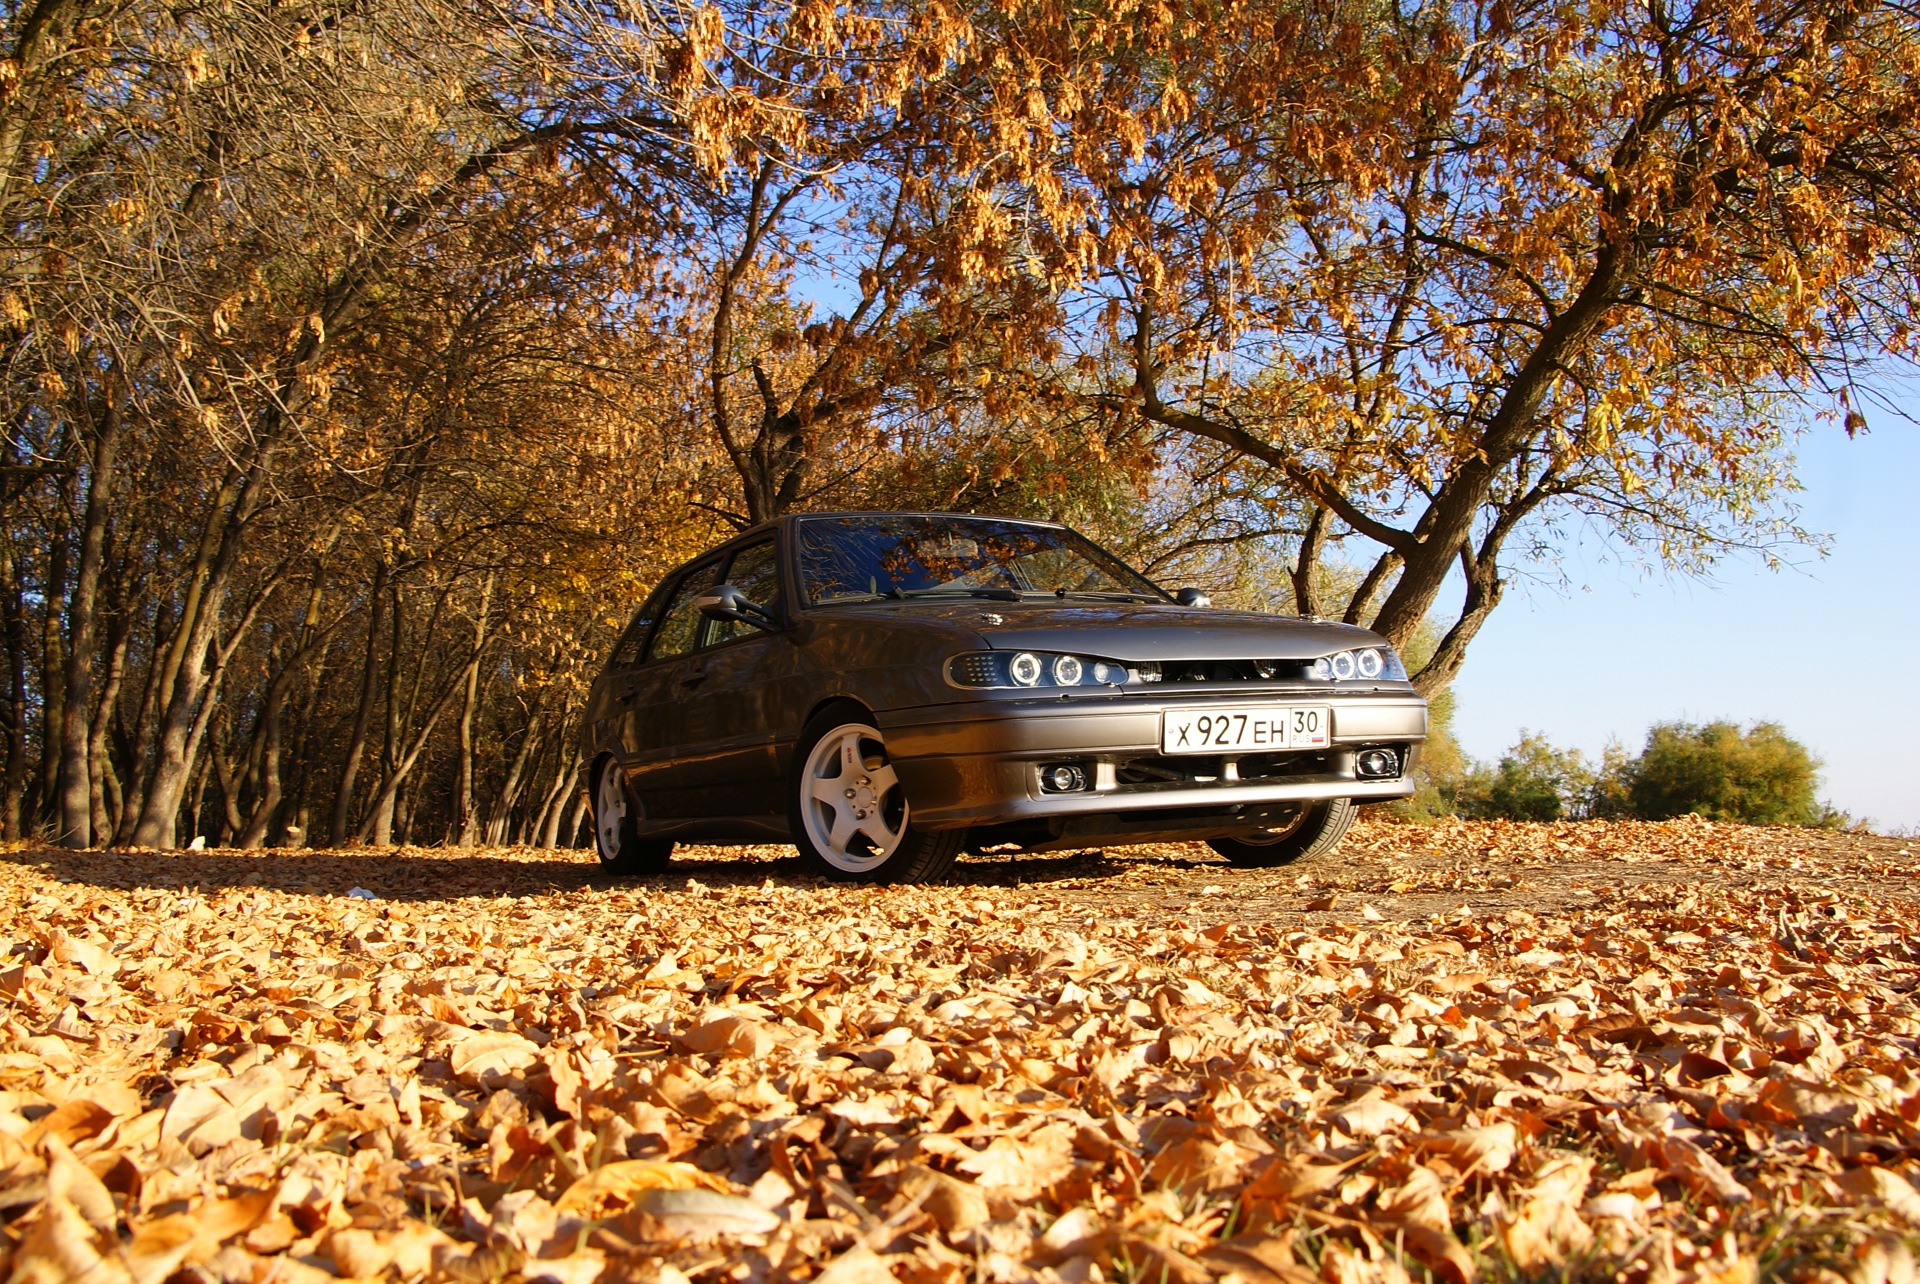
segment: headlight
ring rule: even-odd
[[[1130,680],[1129,668],[1121,663],[1070,654],[1040,653],[1023,651],[970,653],[952,658],[947,665],[949,680],[956,686],[985,689],[1078,687],[1083,688],[1120,685]]]
[[[1310,680],[1319,681],[1383,680],[1404,681],[1407,676],[1403,665],[1391,647],[1365,647],[1317,658],[1308,664],[1307,675]]]

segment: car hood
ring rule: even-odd
[[[1128,662],[1215,659],[1307,659],[1352,647],[1384,644],[1376,633],[1344,624],[1251,612],[1161,604],[1014,602],[973,599],[962,602],[874,603],[828,609],[851,616],[856,612],[897,625],[916,621],[970,629],[994,649],[1070,652]]]

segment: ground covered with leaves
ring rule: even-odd
[[[1560,1278],[1746,1284],[1757,1278],[1911,1284],[1920,1216],[1919,869],[1903,841],[1688,822],[1657,824],[1360,826],[1336,856],[1302,868],[1237,872],[1193,847],[967,862],[947,887],[851,889],[810,881],[781,849],[693,853],[660,879],[604,881],[584,854],[527,852],[69,854],[33,849],[0,856],[0,1264],[13,1281],[386,1279],[732,1281],[1347,1284]]]

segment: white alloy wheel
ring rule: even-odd
[[[628,796],[619,761],[610,759],[603,768],[599,779],[594,813],[598,854],[603,863],[614,864],[621,860],[623,843],[622,829],[627,816]]]
[[[908,807],[894,769],[888,764],[879,731],[867,724],[847,723],[833,727],[812,746],[801,774],[801,812],[806,835],[821,858],[835,869],[854,875],[869,872],[884,863],[900,846],[907,831]]]

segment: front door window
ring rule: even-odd
[[[724,581],[735,586],[747,600],[778,614],[780,593],[779,566],[774,541],[765,540],[740,549],[732,556]],[[738,620],[718,620],[710,622],[706,645],[717,645],[762,632],[753,625]]]
[[[648,662],[664,660],[690,653],[698,647],[704,621],[698,610],[697,600],[718,584],[719,562],[693,569],[678,585],[663,612],[647,654]]]

